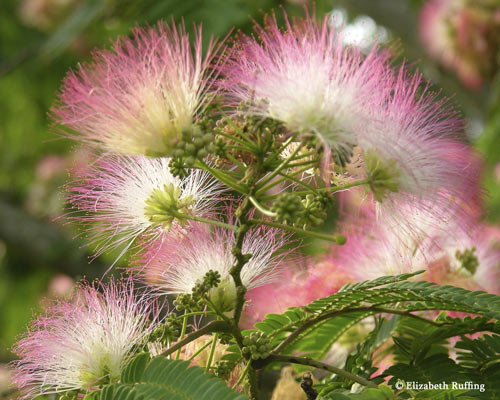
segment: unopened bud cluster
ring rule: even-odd
[[[326,196],[316,196],[312,194],[308,194],[303,200],[299,195],[292,193],[284,193],[277,198],[273,204],[272,209],[276,214],[275,218],[279,223],[291,224],[305,229],[322,224],[326,216],[326,209],[331,203],[330,199]]]
[[[265,333],[261,332],[253,332],[248,336],[244,337],[243,340],[244,347],[242,348],[243,354],[252,359],[255,360],[268,357],[273,348],[273,346],[269,338]]]
[[[169,165],[171,173],[175,176],[183,177],[187,175],[186,168],[190,168],[194,166],[196,160],[202,160],[210,154],[215,154],[218,149],[214,141],[214,135],[202,130],[200,126],[195,126],[190,129],[182,132],[183,139],[176,144],[173,151],[173,156]]]
[[[234,368],[234,364],[227,361],[222,361],[218,360],[215,364],[215,368],[213,370],[214,375],[221,379],[227,379],[231,373]]]
[[[174,305],[177,311],[200,311],[204,309],[206,303],[204,299],[199,296],[193,296],[192,294],[188,294],[182,293],[184,294],[179,294],[173,302]]]
[[[194,287],[192,292],[194,296],[203,296],[213,288],[216,288],[220,284],[221,280],[221,276],[219,272],[211,270],[209,270],[205,275],[202,281],[198,282]]]
[[[215,146],[216,148],[214,154],[218,156],[217,165],[232,164],[231,158],[238,160],[249,166],[256,163],[257,159],[267,155],[272,157],[265,157],[262,168],[270,171],[277,167],[282,160],[280,160],[276,151],[282,144],[286,136],[284,127],[280,122],[269,118],[264,119],[249,115],[243,115],[229,119],[225,119],[217,121],[214,132],[216,136]],[[245,146],[241,146],[242,138],[244,143],[246,142]]]
[[[466,270],[472,275],[474,275],[476,271],[479,266],[479,262],[477,257],[475,253],[477,247],[473,247],[463,251],[457,250],[455,254],[456,259],[461,263],[461,268]]]
[[[219,271],[210,270],[193,286],[191,294],[181,294],[174,300],[174,304],[177,310],[181,311],[185,310],[196,311],[202,311],[208,305],[220,312],[226,312],[231,310],[234,306],[234,284],[226,280],[222,281]]]
[[[163,324],[159,326],[151,333],[150,340],[160,342],[164,344],[170,342],[175,341],[179,338],[182,325],[182,320],[173,313],[170,313]]]

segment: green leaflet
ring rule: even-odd
[[[500,336],[496,335],[485,335],[477,339],[473,340],[466,337],[462,337],[461,341],[454,346],[457,350],[457,359],[460,364],[465,367],[480,371],[485,368],[496,365],[500,373]]]
[[[348,399],[357,400],[393,400],[397,399],[392,390],[388,387],[384,385],[380,385],[378,389],[367,389],[361,393],[357,394],[352,394],[348,393],[344,394],[338,393],[331,393],[318,399],[322,400],[350,400]]]
[[[97,400],[141,400],[158,399],[181,400],[248,400],[247,396],[232,391],[223,381],[208,374],[198,367],[190,367],[187,361],[166,359],[160,356],[150,360],[148,353],[142,353],[135,357],[124,369],[121,376],[121,383],[104,386],[100,391],[99,396],[93,397]]]
[[[419,282],[406,281],[418,273],[379,278],[345,287],[331,296],[316,300],[307,306],[291,308],[281,315],[270,314],[261,322],[255,324],[256,328],[273,338],[276,346],[284,339],[288,337],[286,345],[279,348],[280,352],[289,353],[296,350],[308,353],[314,357],[322,357],[335,341],[349,328],[367,316],[384,313],[407,314],[411,312],[433,310],[449,310],[476,314],[485,318],[500,320],[500,297],[482,292],[472,292],[461,288],[449,286],[439,286],[432,283],[420,281]],[[459,324],[460,320],[450,321],[450,325]],[[466,321],[465,326],[461,326],[462,330],[468,330]],[[494,326],[500,326],[497,321]],[[454,328],[449,329],[452,333]],[[314,340],[310,339],[314,335]]]
[[[462,319],[461,318],[439,317],[434,321],[441,323],[441,326],[434,326],[419,320],[406,318],[400,322],[398,329],[398,335],[393,338],[397,346],[394,353],[398,361],[411,362],[428,357],[430,355],[440,352],[447,352],[447,349],[443,346],[449,338],[457,336],[479,332],[493,332],[500,333],[500,323],[491,321],[488,317],[478,317],[472,318],[468,316]]]
[[[420,390],[414,386],[410,388],[416,399],[428,399],[443,400],[447,398],[467,399],[471,398],[479,400],[491,400],[500,399],[500,369],[497,367],[488,367],[478,371],[470,368],[466,368],[449,358],[447,354],[435,354],[427,358],[416,361],[412,364],[398,363],[394,365],[385,371],[384,375],[392,376],[389,384],[394,386],[398,380],[406,382],[415,382],[423,384],[430,382],[436,384],[447,383],[447,388]],[[473,385],[483,385],[482,391],[475,389],[471,389],[467,388],[466,384]],[[454,383],[458,387],[453,387]],[[458,385],[464,385],[462,388]]]
[[[414,390],[416,399],[433,399],[437,400],[452,399],[500,399],[500,335],[485,335],[473,340],[462,335],[483,331],[498,331],[498,326],[483,318],[472,318],[468,317],[463,320],[445,317],[444,321],[455,321],[454,325],[426,328],[421,321],[407,320],[400,324],[400,336],[394,338],[396,343],[395,352],[398,362],[384,372],[384,376],[393,376],[389,382],[393,386],[397,380],[424,383],[430,382],[435,383],[446,382],[449,388],[429,390]],[[458,335],[462,338],[455,346],[457,353],[457,361],[452,360],[448,354],[449,348],[444,346],[445,340]],[[458,387],[453,389],[453,382],[483,385],[484,391],[466,389]]]

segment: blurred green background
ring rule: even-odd
[[[101,275],[110,263],[110,258],[98,259],[89,264],[89,251],[77,237],[75,228],[65,225],[63,200],[60,188],[67,180],[67,169],[85,157],[81,152],[74,153],[73,143],[57,136],[47,115],[64,74],[80,62],[89,59],[91,48],[106,45],[119,35],[127,34],[131,27],[173,17],[178,23],[183,17],[188,28],[194,23],[202,23],[206,40],[211,35],[222,37],[232,28],[249,32],[252,25],[251,18],[261,22],[264,13],[284,7],[291,15],[302,15],[305,1],[248,0],[1,0],[0,5],[0,395],[8,391],[6,365],[13,357],[10,349],[17,335],[23,331],[32,315],[42,308],[45,297],[64,294],[75,280],[84,276],[90,279]],[[485,156],[484,183],[488,191],[487,218],[494,223],[500,222],[500,77],[498,73],[498,46],[495,50],[497,61],[480,88],[468,89],[454,72],[442,66],[427,53],[419,40],[418,29],[418,15],[424,0],[317,0],[315,6],[318,17],[333,11],[332,22],[350,24],[352,36],[370,45],[375,38],[380,42],[397,43],[402,57],[418,66],[427,77],[448,96],[452,96],[469,122],[468,133],[470,140]],[[499,0],[482,0],[491,5],[500,9]]]

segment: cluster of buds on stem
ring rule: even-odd
[[[155,342],[159,342],[165,344],[175,341],[179,338],[181,332],[182,324],[182,319],[172,313],[167,316],[166,320],[151,333],[149,340]]]
[[[477,255],[475,254],[476,250],[475,246],[471,247],[473,248],[466,249],[462,251],[456,249],[455,255],[456,259],[461,263],[459,269],[463,269],[472,275],[474,275],[479,265],[479,261]]]
[[[282,194],[275,200],[271,209],[276,215],[275,219],[281,223],[288,224],[305,229],[320,225],[325,221],[327,208],[330,202],[327,195],[315,195],[311,193],[306,195],[304,199],[292,192]]]
[[[192,129],[182,131],[182,139],[175,145],[170,163],[169,164],[170,170],[173,175],[182,178],[188,176],[188,169],[193,167],[197,159],[198,160],[202,161],[210,154],[215,154],[218,152],[218,148],[216,144],[214,135],[209,131],[213,130],[208,121],[204,122],[190,128]]]
[[[243,338],[243,342],[244,346],[242,349],[243,354],[252,360],[263,359],[269,356],[273,348],[272,343],[270,339],[265,333],[261,332],[252,332],[250,335]]]

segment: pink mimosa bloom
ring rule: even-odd
[[[384,218],[392,219],[394,225],[404,223],[410,232],[415,229],[405,217],[408,207],[432,219],[438,217],[447,221],[464,211],[454,206],[455,199],[459,198],[478,182],[479,164],[469,148],[463,144],[463,122],[454,110],[423,84],[421,75],[410,76],[404,66],[397,72],[390,67],[387,53],[374,48],[366,55],[354,47],[344,47],[341,40],[342,32],[330,27],[326,18],[319,24],[309,17],[298,22],[288,23],[285,32],[280,31],[275,18],[269,18],[265,27],[256,26],[258,39],[242,36],[231,57],[222,69],[222,87],[229,98],[236,104],[243,102],[242,112],[280,120],[292,130],[302,135],[317,135],[332,151],[357,148],[367,167],[382,169],[383,182],[387,187],[374,196],[384,212]],[[370,182],[374,193],[379,182]],[[331,161],[323,159],[325,165],[330,165]],[[330,154],[326,150],[324,159]]]
[[[429,54],[448,68],[455,69],[461,80],[469,87],[475,89],[479,89],[482,84],[482,78],[480,72],[474,64],[469,62],[464,58],[464,54],[459,53],[455,43],[453,22],[451,17],[463,6],[465,2],[461,0],[431,0],[424,4],[420,13],[419,22],[419,31],[421,40]]]
[[[246,108],[242,111],[282,121],[288,128],[302,135],[316,135],[331,148],[349,147],[356,143],[357,134],[366,124],[365,117],[373,103],[381,102],[391,89],[387,84],[390,74],[387,55],[374,49],[365,56],[355,47],[344,48],[340,32],[329,26],[327,16],[320,24],[311,17],[291,23],[286,16],[286,31],[280,31],[275,16],[267,19],[265,27],[256,26],[257,39],[242,35],[231,57],[222,69],[222,87],[229,98],[236,104],[243,102]]]
[[[325,256],[325,262],[330,264],[330,268],[346,276],[348,281],[357,282],[374,279],[381,276],[394,275],[416,271],[418,266],[425,265],[428,249],[425,242],[419,243],[420,247],[416,245],[413,237],[409,236],[403,228],[399,231],[389,228],[376,218],[375,213],[371,211],[359,216],[347,218],[343,223],[344,227],[343,231],[346,236],[346,244],[339,248],[332,248],[331,252]]]
[[[346,245],[334,249],[329,257],[331,268],[343,273],[352,281],[362,281],[383,276],[426,270],[425,274],[419,275],[414,279],[429,280],[439,284],[449,284],[473,290],[484,290],[494,293],[500,292],[500,232],[496,229],[485,226],[477,221],[468,223],[470,230],[467,232],[460,227],[460,222],[450,221],[448,230],[431,230],[417,243],[402,230],[398,231],[376,222],[374,215],[368,215],[363,218],[352,219],[349,223],[353,228],[346,232],[347,240]],[[466,265],[460,255],[466,252],[472,252]],[[431,223],[428,228],[432,229]]]
[[[95,51],[93,63],[80,66],[76,72],[70,72],[64,81],[57,105],[53,108],[54,120],[68,128],[70,137],[95,146],[106,151],[127,154],[156,154],[169,155],[174,145],[182,138],[182,131],[191,127],[199,114],[212,98],[208,93],[214,70],[210,66],[215,50],[215,43],[211,40],[206,56],[202,57],[202,45],[201,28],[196,29],[193,47],[183,25],[178,27],[160,21],[155,27],[133,30],[133,38],[120,38],[114,44],[112,50]]]
[[[217,227],[211,232],[204,226],[197,226],[181,241],[168,237],[160,243],[151,242],[138,262],[140,274],[147,278],[154,277],[148,281],[156,288],[160,294],[183,293],[191,293],[195,285],[201,282],[206,274],[211,270],[218,272],[221,278],[220,291],[213,294],[219,297],[216,301],[224,308],[231,309],[232,302],[235,298],[235,287],[230,272],[236,261],[231,251],[235,244],[235,231]],[[259,287],[275,280],[278,275],[278,267],[282,258],[291,251],[278,252],[287,241],[287,237],[282,235],[277,229],[261,228],[249,230],[243,241],[242,248],[243,254],[251,254],[252,258],[242,267],[241,276],[243,285],[249,290]]]
[[[436,226],[440,220],[443,228],[452,219],[467,219],[471,211],[468,202],[461,202],[464,197],[470,198],[469,192],[475,195],[474,204],[480,203],[481,191],[478,187],[481,163],[473,149],[459,141],[462,137],[463,122],[445,101],[437,101],[436,94],[429,93],[428,87],[422,87],[421,76],[417,75],[410,79],[402,68],[394,80],[392,96],[387,101],[372,110],[373,121],[358,137],[358,144],[364,153],[373,157],[382,164],[397,188],[385,192],[385,197],[377,199],[383,223],[387,225],[393,225],[399,229],[400,224],[406,225],[407,230],[418,235],[426,232],[427,228],[419,229],[419,222],[423,219]]]
[[[172,175],[169,169],[169,158],[150,158],[143,156],[106,155],[99,159],[91,166],[76,172],[76,179],[68,186],[70,203],[86,214],[74,216],[75,221],[86,223],[92,241],[98,244],[97,254],[124,245],[127,250],[138,237],[154,240],[167,234],[177,236],[189,227],[189,220],[168,215],[168,209],[162,209],[164,203],[175,211],[197,217],[209,217],[215,213],[215,205],[220,199],[219,195],[223,190],[220,184],[211,178],[207,172],[193,169],[188,176],[181,179]]]
[[[500,294],[500,228],[479,224],[468,234],[462,233],[461,237],[456,238],[450,237],[443,237],[441,246],[436,253],[434,262],[429,264],[428,268],[427,279],[435,282],[439,284],[447,284],[464,287],[471,290],[484,290],[491,293]],[[472,270],[467,270],[457,256],[457,252],[462,253],[474,249],[473,255],[477,260],[477,267]]]
[[[76,390],[84,392],[100,383],[117,381],[124,366],[139,349],[145,339],[158,323],[158,308],[153,298],[145,292],[137,293],[134,289],[131,279],[129,279],[121,283],[100,284],[92,286],[82,285],[77,288],[71,300],[58,302],[49,308],[45,314],[34,320],[29,331],[17,344],[14,350],[20,359],[14,362],[15,370],[12,382],[21,389],[23,399],[48,394]]]
[[[429,0],[422,7],[419,19],[419,31],[422,42],[429,54],[446,67],[454,70],[460,79],[468,88],[477,90],[481,89],[484,80],[492,77],[498,68],[497,51],[499,38],[498,33],[500,26],[500,6],[493,1],[483,0],[468,1],[464,0]]]

